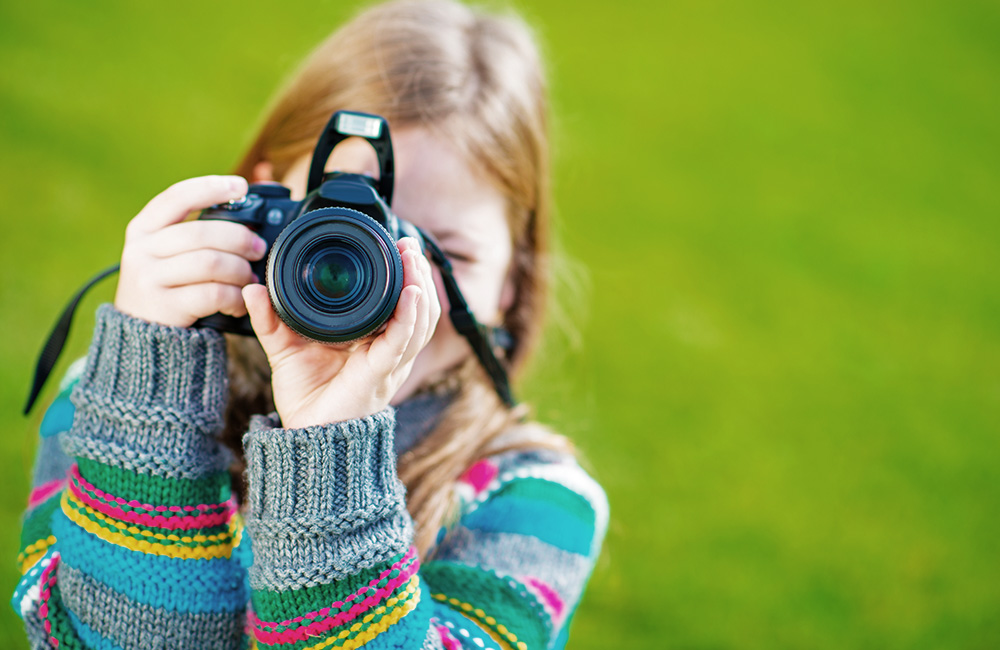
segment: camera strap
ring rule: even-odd
[[[420,231],[432,261],[439,267],[450,306],[449,316],[455,328],[470,344],[478,360],[490,378],[497,393],[507,406],[516,404],[511,392],[507,372],[493,351],[494,346],[510,351],[514,342],[509,332],[502,328],[492,328],[481,325],[475,318],[459,288],[450,262],[444,253],[428,235]],[[45,343],[37,361],[31,390],[23,412],[26,416],[35,403],[58,360],[65,345],[77,307],[88,291],[99,282],[120,269],[117,264],[100,272],[84,284],[76,293],[64,309]]]
[[[119,265],[115,264],[97,274],[81,287],[66,306],[50,334],[39,356],[36,366],[33,383],[23,414],[27,415],[33,406],[60,356],[68,336],[75,312],[84,295],[97,283],[119,270]]]
[[[494,345],[509,351],[513,346],[513,338],[509,332],[502,328],[491,328],[480,324],[472,313],[456,281],[451,264],[446,255],[428,234],[421,230],[421,234],[431,260],[439,267],[450,306],[449,316],[456,330],[467,339],[480,363],[490,378],[498,395],[507,406],[514,406],[516,402],[513,397],[506,370],[494,353]]]

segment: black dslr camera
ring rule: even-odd
[[[491,380],[499,397],[510,406],[514,404],[505,367],[496,356],[496,349],[512,350],[515,342],[504,329],[484,327],[476,321],[455,280],[449,261],[431,237],[390,210],[394,178],[393,154],[387,121],[382,117],[358,112],[339,111],[331,117],[314,149],[304,200],[291,201],[289,188],[276,184],[254,184],[243,200],[214,206],[201,213],[200,219],[219,219],[244,224],[259,234],[268,244],[268,257],[252,265],[253,271],[266,282],[274,309],[287,325],[304,337],[325,342],[344,342],[362,338],[379,329],[393,313],[403,286],[402,262],[396,243],[401,237],[414,236],[440,271],[449,306],[449,317],[456,330],[467,339],[474,353]],[[118,270],[117,264],[94,277],[77,292],[60,317],[41,351],[24,414],[30,411],[62,351],[76,308],[86,292],[96,283]],[[377,153],[380,174],[377,180],[362,175],[338,172],[324,173],[326,162],[337,143],[353,136],[365,138]],[[248,317],[236,318],[218,313],[199,320],[195,325],[245,335],[254,335]]]
[[[214,206],[204,211],[199,219],[219,219],[240,223],[252,229],[267,242],[269,254],[251,267],[258,277],[263,278],[276,312],[291,329],[307,338],[327,342],[344,342],[362,338],[378,329],[392,315],[403,285],[402,262],[396,243],[401,237],[413,236],[426,248],[424,235],[411,224],[396,216],[389,207],[393,193],[394,163],[388,124],[384,118],[364,113],[341,111],[334,114],[320,137],[313,154],[305,198],[301,201],[290,200],[290,189],[278,184],[254,184],[243,200]],[[362,137],[372,145],[378,157],[379,179],[342,172],[323,173],[328,158],[337,143],[350,136]],[[196,325],[252,336],[249,319],[216,314],[200,320]]]

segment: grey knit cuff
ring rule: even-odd
[[[229,456],[214,437],[222,428],[227,393],[226,350],[224,337],[214,330],[170,327],[152,323],[123,314],[109,305],[102,305],[99,310],[85,370],[71,397],[76,410],[72,430],[62,436],[64,449],[68,455],[87,458],[141,473],[173,478],[197,478],[226,469]]]
[[[405,507],[405,491],[397,476],[393,443],[394,411],[390,407],[372,416],[332,424],[296,429],[275,428],[274,418],[254,417],[244,441],[249,488],[247,526],[253,541],[254,564],[249,573],[251,588],[277,590],[331,583],[375,565],[403,552],[412,543],[412,523]]]

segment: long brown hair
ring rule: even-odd
[[[508,217],[514,253],[510,270],[515,292],[514,304],[504,315],[503,324],[515,341],[504,361],[511,373],[517,374],[537,342],[549,283],[549,247],[550,183],[546,87],[540,58],[530,29],[514,15],[492,15],[451,0],[401,0],[366,9],[320,44],[277,96],[258,135],[235,171],[249,179],[259,161],[270,162],[275,178],[283,178],[292,164],[311,151],[327,119],[335,110],[350,109],[383,115],[395,128],[417,126],[433,131],[457,146],[470,164],[477,165],[508,199]],[[453,373],[457,394],[433,431],[399,459],[398,472],[408,491],[407,504],[416,525],[418,548],[426,554],[446,513],[454,483],[470,464],[505,444],[569,448],[568,441],[525,423],[526,408],[506,408],[472,357]],[[250,414],[272,411],[267,360],[255,339],[230,338],[231,393],[225,438],[237,451]],[[511,437],[512,429],[526,434]]]

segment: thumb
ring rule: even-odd
[[[242,294],[253,329],[265,352],[269,357],[284,346],[282,327],[283,323],[272,308],[266,287],[261,284],[248,284],[243,287]]]

